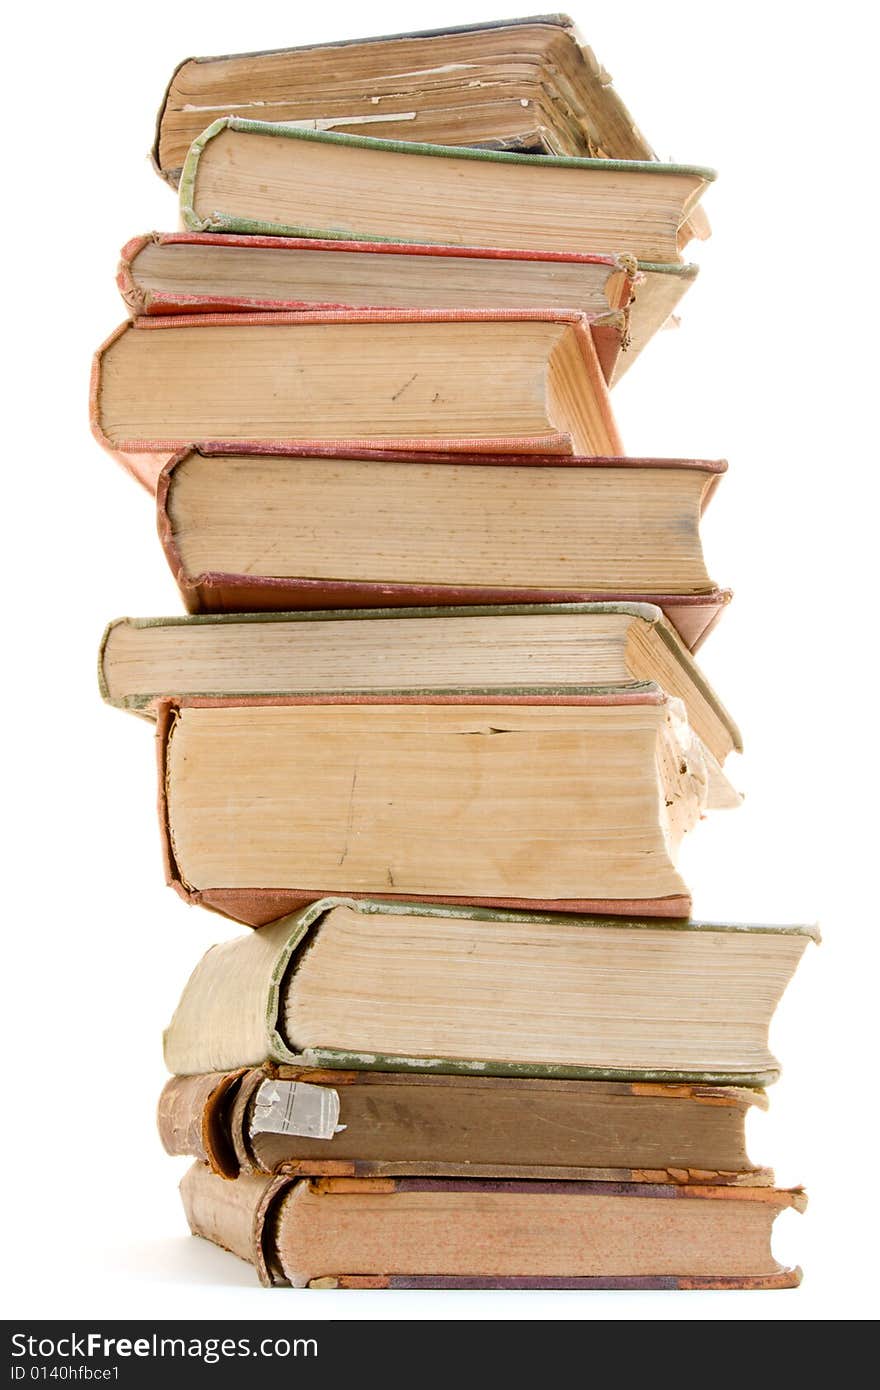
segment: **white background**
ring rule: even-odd
[[[806,1269],[800,1291],[762,1294],[319,1294],[260,1290],[250,1267],[188,1236],[175,1189],[186,1163],[164,1157],[154,1130],[154,1105],[164,1079],[160,1033],[198,956],[235,925],[184,904],[162,884],[150,726],[100,705],[95,679],[96,647],[106,619],[182,611],[155,537],[151,501],[91,439],[86,421],[89,354],[123,316],[113,283],[118,247],[136,232],[176,227],[176,200],[147,162],[154,113],[174,64],[187,54],[233,52],[502,17],[508,5],[471,0],[312,6],[154,0],[148,5],[17,6],[4,71],[3,349],[9,394],[4,419],[6,626],[4,1024],[4,1243],[15,1250],[7,1317],[178,1317],[797,1319],[866,1317],[874,1252],[878,961],[876,907],[876,709],[877,389],[874,355],[877,261],[875,45],[870,6],[852,3],[576,4],[573,15],[661,157],[715,165],[722,175],[705,200],[716,234],[696,251],[703,273],[682,306],[682,327],[655,340],[614,395],[628,452],[729,458],[731,467],[706,518],[704,535],[712,575],[737,597],[700,659],[745,732],[747,752],[733,772],[748,798],[739,811],[717,814],[695,830],[682,861],[700,915],[771,921],[821,920],[825,944],[809,950],[770,1039],[785,1069],[752,1133],[752,1158],[775,1165],[780,1183],[806,1182],[813,1199],[805,1218],[788,1214],[777,1223],[777,1255]]]

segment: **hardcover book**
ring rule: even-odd
[[[695,265],[637,263],[633,257],[397,243],[248,236],[191,232],[137,236],[123,248],[117,278],[120,293],[134,315],[353,308],[518,309],[550,308],[589,315],[596,339],[602,319],[608,323],[604,356],[610,384],[622,376],[653,335],[669,321],[697,273]],[[614,314],[624,313],[623,351],[618,352]]]
[[[102,642],[99,667],[100,689],[108,703],[154,717],[162,699],[347,694],[455,694],[465,690],[520,695],[591,694],[642,689],[652,683],[683,701],[691,727],[702,742],[709,780],[709,801],[726,803],[730,788],[719,771],[730,751],[741,749],[740,732],[659,610],[649,605],[600,603],[594,604],[480,608],[346,610],[192,618],[122,619],[110,624]]]
[[[606,919],[332,898],[210,949],[191,976],[164,1039],[167,1069],[182,1076],[258,1067],[267,1062],[296,1067],[578,1079],[762,1086],[776,1079],[779,1065],[768,1047],[768,1029],[774,1009],[814,932],[808,928]]]
[[[718,589],[707,568],[700,540],[700,519],[727,465],[708,461],[373,451],[265,447],[249,454],[232,444],[185,449],[165,466],[157,486],[158,528],[165,553],[189,612],[270,611],[305,608],[393,605],[498,604],[595,600],[651,602],[662,608],[689,648],[700,646],[731,595]]]
[[[192,231],[403,242],[617,255],[623,252],[648,263],[676,264],[693,230],[690,220],[715,172],[699,166],[530,155],[397,142],[300,129],[290,125],[226,116],[210,125],[191,145],[180,179],[180,209],[185,228]]]
[[[117,329],[96,354],[91,381],[91,415],[95,437],[146,486],[153,488],[161,468],[177,451],[194,442],[237,441],[243,452],[261,444],[335,444],[340,448],[387,447],[411,451],[452,450],[459,452],[618,455],[624,452],[613,416],[597,347],[585,316],[548,310],[482,311],[355,310],[309,314],[283,313],[142,317]]]
[[[191,1230],[255,1265],[262,1284],[318,1288],[464,1288],[765,1289],[790,1287],[800,1283],[800,1270],[781,1267],[770,1252],[771,1227],[778,1212],[805,1209],[803,1191],[737,1187],[413,1178],[369,1179],[246,1176],[229,1183],[198,1163],[184,1177],[180,1191]]]
[[[622,1082],[309,1068],[271,1063],[257,1068],[170,1078],[163,1090],[158,1107],[158,1130],[167,1153],[202,1159],[221,1177],[236,1178],[241,1172],[326,1177],[411,1176],[518,1177],[604,1181],[759,1185],[772,1183],[772,1172],[751,1165],[745,1149],[745,1116],[753,1106],[766,1107],[764,1091],[746,1088],[648,1082]]]
[[[326,894],[382,895],[413,901],[456,900],[477,905],[681,917],[690,911],[690,895],[675,866],[679,843],[710,803],[710,778],[702,746],[687,723],[682,702],[651,686],[591,695],[347,695],[173,700],[159,706],[160,814],[168,880],[186,897],[256,926]]]

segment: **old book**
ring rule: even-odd
[[[180,180],[180,205],[183,224],[190,231],[337,238],[616,255],[624,252],[643,262],[675,264],[692,231],[690,219],[714,173],[699,166],[530,155],[397,142],[299,129],[290,125],[226,116],[210,125],[191,145]]]
[[[167,1153],[202,1159],[219,1175],[233,1179],[241,1173],[293,1173],[303,1176],[461,1176],[756,1185],[773,1183],[772,1173],[749,1162],[745,1144],[745,1116],[753,1106],[767,1106],[763,1090],[702,1085],[340,1070],[268,1064],[255,1069],[172,1077],[164,1087],[158,1107],[158,1130]]]
[[[317,1178],[245,1176],[228,1183],[198,1162],[182,1179],[181,1194],[190,1230],[255,1265],[262,1284],[320,1288],[466,1288],[765,1289],[790,1287],[800,1283],[800,1271],[779,1266],[770,1249],[771,1227],[779,1211],[806,1207],[803,1191],[743,1187],[412,1178]]]
[[[420,451],[441,449],[461,452],[614,455],[623,453],[597,348],[586,317],[556,310],[508,311],[353,310],[310,314],[282,313],[141,317],[120,327],[96,353],[91,382],[91,417],[96,438],[140,481],[152,488],[164,463],[191,442],[237,441],[246,453],[252,444],[335,444],[340,447],[378,446]]]
[[[480,905],[681,917],[690,911],[690,895],[674,864],[680,842],[710,804],[710,784],[705,755],[678,701],[651,686],[592,695],[328,695],[168,701],[159,705],[160,813],[168,879],[183,896],[256,926],[326,894],[382,895],[413,901],[458,901]]]
[[[805,928],[586,918],[334,898],[313,903],[299,912],[210,949],[193,972],[164,1037],[168,1071],[188,1075],[255,1067],[264,1063],[342,1069],[762,1086],[776,1079],[779,1065],[768,1047],[768,1029],[774,1009],[815,931]]]
[[[641,689],[651,683],[683,701],[691,727],[703,744],[712,795],[728,799],[727,783],[717,772],[731,751],[742,749],[737,727],[658,608],[647,605],[602,603],[595,604],[478,608],[348,610],[192,618],[122,619],[108,625],[98,662],[101,693],[110,704],[154,716],[163,698],[285,695],[457,693],[463,690],[524,695],[580,694]]]
[[[661,606],[688,646],[696,649],[720,614],[730,594],[719,590],[707,570],[700,540],[700,519],[727,465],[707,461],[508,455],[477,455],[264,448],[249,455],[232,444],[184,450],[165,467],[157,486],[158,526],[163,546],[189,612],[214,612],[357,606],[598,600],[649,601]]]
[[[548,308],[579,312],[600,320],[621,311],[625,315],[623,351],[614,351],[613,337],[608,355],[609,381],[620,379],[650,339],[670,318],[697,274],[697,266],[640,264],[630,257],[374,242],[198,233],[155,234],[134,238],[123,248],[116,281],[132,314],[383,308],[497,309]]]
[[[611,79],[565,15],[547,15],[445,29],[221,57],[187,59],[175,68],[159,112],[153,156],[156,169],[175,185],[189,146],[211,120],[233,111],[261,117],[269,108],[277,119],[311,128],[451,145],[470,145],[642,161],[657,157],[612,86]],[[694,234],[708,235],[708,227],[700,220]]]

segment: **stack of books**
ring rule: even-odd
[[[96,436],[156,497],[159,536],[190,616],[115,621],[100,651],[103,697],[157,722],[161,830],[168,881],[185,897],[252,928],[208,952],[191,977],[164,1040],[169,1079],[158,1110],[164,1148],[195,1160],[181,1187],[191,1229],[254,1263],[263,1282],[315,1287],[776,1288],[798,1282],[770,1253],[773,1217],[805,1201],[746,1156],[744,1120],[779,1070],[767,1044],[770,1017],[812,934],[809,928],[695,922],[676,851],[704,814],[739,803],[724,767],[741,735],[693,657],[731,596],[712,579],[700,547],[699,518],[726,470],[723,461],[626,457],[609,390],[672,313],[695,276],[681,249],[709,229],[699,203],[712,171],[659,162],[568,19],[556,16],[341,45],[186,62],[175,71],[160,114],[154,162],[180,195],[184,232],[137,237],[124,248],[118,283],[132,316],[96,354],[91,405]]]

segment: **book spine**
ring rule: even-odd
[[[101,421],[101,394],[104,357],[107,351],[133,325],[127,321],[114,330],[96,352],[92,363],[89,394],[89,416],[92,433],[97,442],[148,491],[154,494],[159,473],[163,467],[180,447],[182,442],[169,448],[156,441],[128,441],[118,444],[108,438],[103,429]]]
[[[156,116],[153,142],[150,152],[150,159],[156,173],[174,189],[178,188],[181,170],[162,166],[160,151],[162,135],[162,128],[172,89],[179,73],[188,63],[196,60],[192,58],[185,58],[176,65],[168,81]]]
[[[233,1182],[224,1182],[214,1174],[206,1164],[197,1162],[185,1175],[179,1187],[186,1217],[192,1233],[207,1239],[255,1266],[263,1286],[286,1283],[284,1276],[274,1263],[271,1252],[264,1248],[264,1235],[268,1219],[277,1201],[296,1180],[289,1177],[271,1177],[242,1175]]]
[[[230,1103],[246,1073],[243,1068],[230,1072],[219,1072],[169,1079],[161,1093],[157,1113],[157,1125],[161,1141],[167,1153],[174,1156],[186,1155],[206,1162],[214,1173],[227,1179],[237,1178],[240,1168],[231,1140],[228,1121]]]
[[[132,317],[149,312],[149,297],[140,289],[133,272],[133,261],[151,242],[159,239],[153,234],[140,236],[130,239],[121,250],[116,277],[117,288]]]

